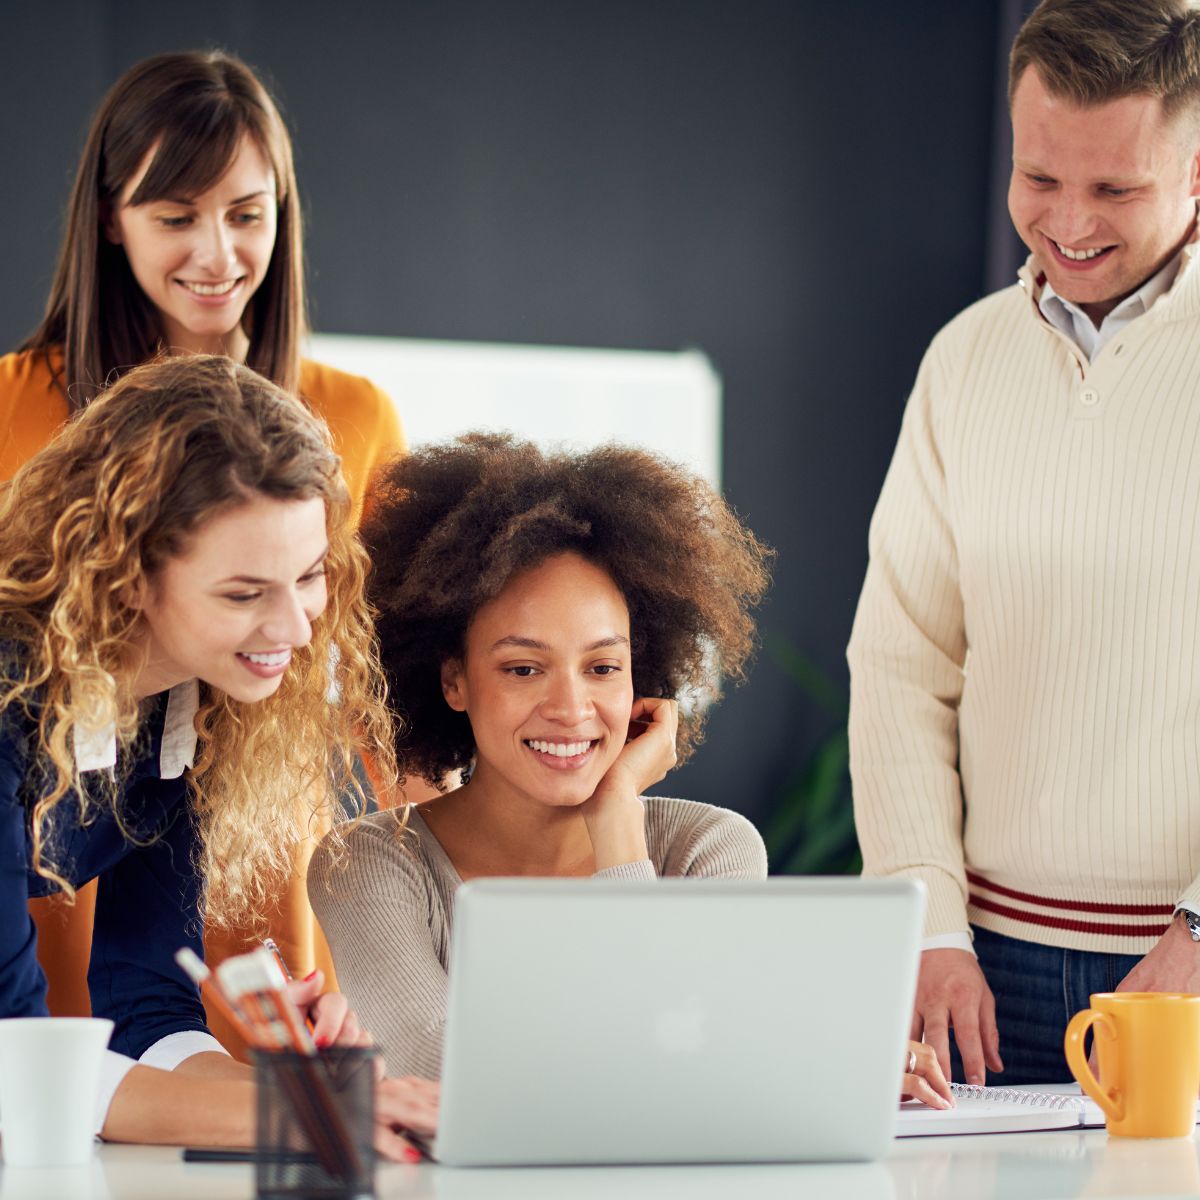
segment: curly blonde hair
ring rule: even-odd
[[[395,779],[392,729],[370,613],[363,591],[368,561],[353,532],[351,502],[325,428],[301,403],[248,368],[216,355],[157,359],[130,372],[86,409],[0,490],[0,641],[5,653],[0,713],[19,712],[37,729],[31,754],[36,794],[31,799],[34,868],[69,894],[74,891],[54,858],[51,815],[60,804],[74,802],[84,823],[100,804],[110,804],[120,818],[119,781],[83,786],[73,753],[76,737],[112,726],[122,747],[130,748],[139,733],[139,704],[133,688],[141,665],[140,613],[132,602],[207,520],[258,495],[282,501],[323,498],[330,547],[325,565],[328,600],[308,646],[297,647],[277,692],[259,703],[243,703],[203,684],[196,722],[199,755],[188,780],[199,832],[198,871],[203,882],[205,919],[215,925],[261,923],[290,864],[290,850],[316,820],[337,811],[346,792],[364,800],[352,768],[359,749],[370,757],[383,786]]]

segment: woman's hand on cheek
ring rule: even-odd
[[[656,698],[635,699],[632,711],[629,739],[600,782],[592,796],[580,807],[592,842],[597,870],[642,860],[648,856],[645,840],[643,807],[639,797],[644,790],[665,777],[676,761],[675,743],[678,720],[678,707],[675,701]]]
[[[374,1044],[370,1034],[361,1027],[345,996],[340,993],[320,994],[325,977],[318,969],[302,980],[294,980],[288,983],[288,996],[313,1025],[313,1038],[319,1049],[334,1045],[351,1046],[369,1046]]]
[[[677,763],[676,745],[678,722],[678,703],[673,700],[658,698],[637,698],[633,705],[628,739],[613,767],[622,767],[631,774],[638,795],[662,780]]]

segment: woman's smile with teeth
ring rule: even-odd
[[[289,661],[292,653],[290,648],[281,651],[256,653],[248,652],[243,652],[241,656],[256,664],[271,667],[284,665]]]
[[[177,281],[188,290],[198,295],[207,296],[223,295],[229,292],[241,281],[241,277],[217,283],[209,284],[184,280]]]
[[[562,758],[573,757],[584,754],[595,744],[595,740],[585,740],[570,742],[553,742],[535,739],[526,739],[525,744],[535,751]]]

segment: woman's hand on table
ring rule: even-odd
[[[416,1161],[421,1154],[404,1136],[410,1131],[423,1139],[431,1139],[436,1133],[441,1086],[434,1081],[408,1076],[382,1079],[376,1085],[376,1123],[374,1143],[377,1152],[388,1161]]]

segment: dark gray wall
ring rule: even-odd
[[[0,345],[13,345],[36,321],[46,291],[71,172],[92,110],[110,81],[134,60],[162,50],[218,45],[239,53],[272,80],[294,134],[308,223],[315,324],[325,331],[667,349],[696,345],[710,353],[726,383],[725,476],[730,499],[779,553],[777,581],[762,622],[845,682],[843,652],[865,563],[866,528],[917,362],[933,331],[982,289],[999,0],[822,0],[405,0],[392,3],[262,0],[163,5],[160,0],[62,0],[40,6],[3,0],[5,36],[0,42],[0,141],[6,166],[0,232]],[[764,653],[748,684],[716,712],[707,744],[666,790],[763,815],[798,759],[829,724]]]

